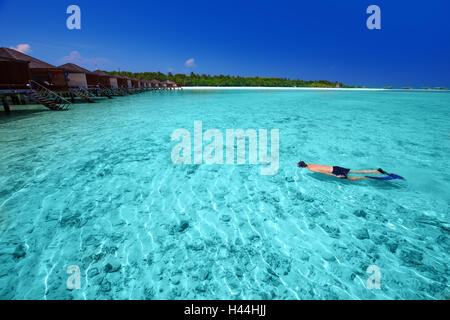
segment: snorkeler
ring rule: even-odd
[[[330,166],[315,164],[307,164],[303,161],[299,161],[297,165],[298,167],[305,168],[313,172],[318,172],[324,174],[333,176],[344,179],[347,179],[351,181],[366,179],[372,179],[373,177],[366,176],[356,177],[349,177],[348,175],[349,173],[364,174],[380,174],[391,175],[380,168],[376,170],[361,170],[357,171],[337,166]]]

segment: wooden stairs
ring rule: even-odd
[[[32,100],[52,110],[58,111],[62,110],[66,110],[70,108],[71,103],[67,100],[56,93],[41,85],[35,81],[31,79],[30,85],[33,90],[26,93],[27,96]]]
[[[36,91],[32,91],[25,94],[30,98],[30,99],[40,104],[45,106],[50,109],[56,111],[65,110],[57,104],[52,100],[46,98],[42,96]]]
[[[74,88],[70,89],[70,92],[75,95],[79,97],[85,101],[89,103],[95,103],[89,96],[89,92],[86,91],[81,88]]]
[[[112,93],[111,90],[107,88],[100,85],[99,84],[98,88],[101,94],[102,95],[107,97],[107,98],[111,99],[113,98],[112,95],[114,94],[114,90]]]
[[[116,94],[120,96],[125,96],[125,94],[119,89],[112,89],[112,91]]]

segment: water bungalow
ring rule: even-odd
[[[116,79],[107,73],[103,71],[99,70],[96,70],[92,72],[97,75],[99,79],[98,81],[100,85],[106,88],[111,88],[112,86],[111,78],[112,79]],[[113,80],[113,82],[116,82],[118,80]]]
[[[110,85],[115,89],[119,88],[119,76],[115,74],[109,74],[110,80]]]
[[[66,110],[74,102],[76,98],[80,98],[86,102],[94,102],[93,98],[120,96],[133,93],[142,92],[146,90],[165,88],[172,89],[181,87],[172,81],[166,81],[162,83],[157,80],[138,79],[109,74],[100,70],[90,71],[73,63],[67,63],[58,67],[45,62],[10,48],[1,47],[0,52],[0,101],[5,111],[10,112],[10,104],[20,104],[35,103],[43,105],[52,110]]]
[[[128,88],[128,82],[126,78],[122,76],[118,75],[115,75],[115,76],[117,79],[118,84],[119,88],[126,89]]]
[[[129,92],[124,92],[121,90],[122,86],[122,82],[121,84],[122,79],[123,78],[118,75],[112,75],[100,70],[93,71],[98,77],[99,78],[98,82],[98,86],[101,90],[103,94],[106,94],[112,96],[116,95],[120,96],[124,96],[124,95]]]
[[[162,86],[160,82],[161,81],[159,81],[155,79],[154,79],[150,81],[151,88],[156,89],[162,88]]]
[[[131,79],[132,84],[132,88],[140,88],[140,83],[138,79],[134,78]]]
[[[88,89],[88,84],[86,75],[92,73],[92,72],[77,65],[72,63],[68,63],[63,65],[59,66],[60,69],[64,70],[69,88],[78,88],[80,87]]]
[[[65,71],[65,73],[68,84],[68,89],[70,92],[69,96],[72,102],[74,101],[74,96],[79,97],[85,101],[90,103],[94,102],[91,98],[105,95],[103,91],[102,93],[99,86],[99,75],[92,72],[84,68],[72,63],[67,63],[58,67]],[[107,98],[110,96],[106,94]]]
[[[0,56],[0,92],[15,92],[18,90],[29,90],[30,73],[29,66],[28,67],[29,62],[15,59],[7,57]],[[2,93],[1,97],[2,104],[6,113],[10,112],[8,101],[8,95],[3,95]],[[24,103],[17,94],[10,97],[15,104],[22,104]]]
[[[62,69],[20,52],[13,49],[2,47],[4,48],[0,48],[0,56],[4,58],[8,58],[13,59],[17,61],[29,61],[30,79],[32,82],[50,89],[55,90],[67,89],[67,83],[64,72]]]
[[[68,87],[64,71],[52,65],[22,53],[13,49],[2,47],[0,50],[0,56],[4,63],[4,67],[8,73],[8,76],[2,76],[7,82],[6,77],[11,78],[13,83],[9,84],[2,84],[5,90],[1,90],[1,101],[6,112],[10,112],[8,98],[15,104],[24,104],[28,101],[32,101],[43,105],[53,110],[62,110],[67,108],[70,102],[54,91],[67,91]],[[26,74],[26,66],[28,66],[29,77]],[[28,79],[28,86],[22,82]]]
[[[168,80],[166,80],[162,82],[163,89],[164,88],[165,88],[169,90],[175,89],[177,88],[177,84],[175,82]]]
[[[0,56],[0,90],[28,89],[30,78],[29,61],[19,60],[7,57]]]
[[[119,88],[118,83],[118,77],[115,75],[110,75],[110,84],[112,89],[117,89]]]
[[[127,83],[127,88],[130,89],[132,88],[132,83],[131,78],[130,78],[126,76],[124,78],[126,79]]]

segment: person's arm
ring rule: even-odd
[[[337,176],[329,172],[320,170],[311,170],[309,167],[308,170],[310,170],[312,172],[322,173],[323,174],[332,176],[337,177]]]
[[[333,176],[337,177],[335,175],[329,172],[323,171],[315,171],[317,172],[328,175]]]

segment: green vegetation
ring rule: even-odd
[[[142,73],[120,72],[110,72],[110,74],[117,74],[134,78],[151,80],[156,79],[160,81],[170,80],[182,85],[183,86],[226,86],[231,87],[235,86],[274,87],[327,87],[334,88],[338,85],[340,87],[348,88],[353,86],[346,86],[339,82],[332,82],[325,80],[311,81],[313,80],[305,81],[305,80],[281,78],[257,77],[243,77],[239,76],[217,75],[214,76],[202,74],[202,75],[191,72],[190,75],[182,74],[173,74],[169,72],[167,75],[160,72],[146,72]]]

